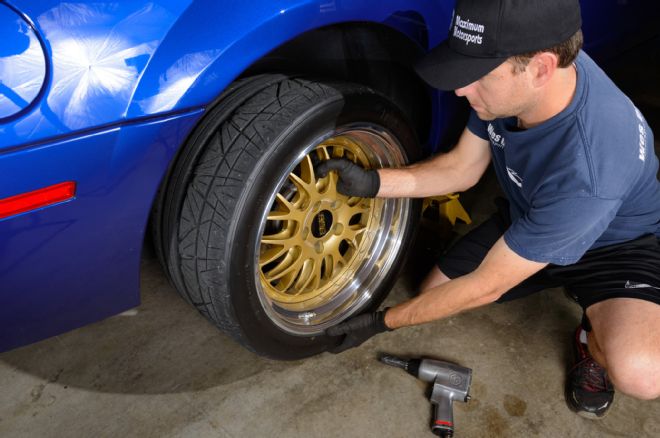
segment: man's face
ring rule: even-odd
[[[480,79],[462,88],[455,90],[456,96],[465,96],[480,119],[485,121],[502,118],[518,116],[527,110],[533,102],[534,96],[530,78],[527,70],[515,74],[513,65],[510,61],[506,61],[488,74]]]

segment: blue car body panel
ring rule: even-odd
[[[0,322],[0,346],[5,349],[31,342],[117,313],[139,304],[139,270],[141,250],[149,207],[165,168],[181,143],[203,111],[197,111],[129,126],[114,127],[0,156],[0,162],[21,171],[20,181],[13,172],[0,172],[0,185],[6,193],[9,186],[20,192],[62,181],[78,181],[76,197],[70,201],[0,220]]]
[[[170,163],[206,108],[227,86],[264,55],[305,32],[339,23],[370,22],[394,29],[425,50],[445,39],[454,1],[404,0],[280,0],[231,1],[189,0],[66,2],[51,0],[17,0],[0,2],[0,200],[68,180],[77,183],[75,199],[0,220],[0,352],[101,319],[138,305],[140,256],[147,222],[156,191]],[[598,27],[619,16],[644,12],[640,3],[623,4],[614,0],[583,0],[586,35],[594,35],[592,50],[603,50],[628,30],[625,26],[604,33]],[[437,114],[447,109],[445,95],[430,91]],[[438,120],[431,128],[431,145],[445,127]]]

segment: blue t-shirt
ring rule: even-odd
[[[643,116],[587,54],[581,51],[575,63],[577,70],[577,89],[570,105],[560,113],[538,126],[525,130],[516,130],[516,118],[497,119],[490,122],[480,120],[472,110],[467,128],[481,138],[490,140],[494,167],[500,183],[510,202],[512,224],[503,236],[507,245],[519,255],[529,260],[564,265],[576,263],[587,250],[632,240],[647,234],[655,234],[660,237],[660,183],[657,178],[658,159],[655,154],[653,134]]]

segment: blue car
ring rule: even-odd
[[[337,193],[335,172],[319,178],[315,166],[332,157],[344,157],[369,168],[403,166],[450,144],[463,116],[453,94],[431,91],[413,72],[413,63],[446,37],[454,2],[439,0],[252,0],[130,0],[102,1],[0,0],[0,351],[10,349],[122,312],[139,304],[140,258],[145,239],[152,239],[165,271],[178,292],[206,318],[250,350],[271,358],[292,359],[316,354],[332,347],[336,341],[323,335],[325,329],[351,315],[378,306],[392,285],[411,241],[420,204],[410,199],[353,199]],[[654,2],[603,0],[582,1],[587,51],[597,58],[610,55],[652,33],[658,12]]]

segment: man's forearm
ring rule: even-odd
[[[499,298],[501,291],[493,289],[485,282],[478,281],[473,275],[469,274],[450,281],[428,291],[410,300],[389,309],[385,316],[385,324],[392,329],[425,323],[451,316],[463,311],[491,303]]]
[[[523,258],[510,249],[502,237],[493,246],[477,269],[468,274],[449,281],[389,310],[385,316],[385,323],[388,328],[396,328],[428,322],[450,316],[465,310],[487,304],[496,300],[504,293],[547,266],[547,263],[531,261]]]
[[[477,183],[485,171],[491,159],[490,142],[473,134],[467,127],[463,132],[456,146],[449,152],[439,154],[425,161],[404,168],[392,169],[377,169],[380,180],[380,186],[377,197],[427,197],[465,191]]]
[[[418,198],[448,194],[468,190],[476,181],[468,180],[462,172],[452,167],[441,157],[435,157],[434,159],[403,168],[391,169],[386,168],[378,170],[380,181],[380,188],[377,196],[388,198]]]

